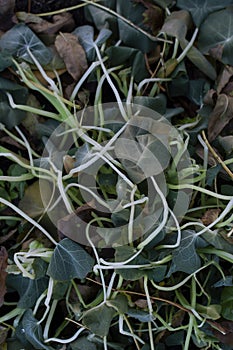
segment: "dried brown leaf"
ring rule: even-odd
[[[1,307],[4,301],[4,296],[6,292],[6,285],[5,283],[7,275],[6,269],[7,265],[8,254],[4,246],[0,247],[0,307]]]
[[[217,80],[217,93],[220,94],[225,87],[226,87],[233,75],[233,67],[226,65],[223,70],[221,74],[219,76]]]
[[[210,49],[209,52],[210,55],[217,60],[221,61],[222,59],[223,52],[224,46],[225,45],[220,44],[215,47]]]
[[[184,10],[179,10],[181,11],[173,11],[171,15],[167,17],[167,19],[161,29],[161,32],[163,32],[170,36],[175,37],[179,38],[177,39],[182,39],[186,37],[187,32],[192,23],[192,20],[190,15],[188,11]]]
[[[75,28],[75,23],[72,14],[68,13],[64,13],[53,16],[52,21],[53,22],[50,22],[39,17],[33,14],[24,12],[18,12],[16,15],[19,20],[24,22],[34,31],[39,34],[45,34],[49,35],[57,33],[60,30],[67,31],[71,31]]]
[[[72,76],[74,80],[78,80],[83,74],[86,70],[88,66],[86,57],[85,52],[83,48],[80,44],[77,37],[75,35],[68,33],[60,33],[56,38],[55,42],[55,46],[59,54],[64,61],[68,72]]]
[[[218,329],[213,329],[213,333],[214,335],[221,343],[226,344],[230,346],[233,346],[233,322],[229,321],[223,321],[218,324],[221,329],[221,331],[216,330]],[[224,333],[226,334],[223,334]]]
[[[214,106],[217,100],[217,94],[215,90],[213,89],[212,89],[208,90],[208,91],[204,97],[204,101],[203,102],[208,105],[213,106]]]
[[[210,142],[214,140],[221,132],[223,129],[230,121],[233,117],[233,97],[225,95],[226,94],[220,94],[218,97],[214,110],[211,113],[209,118],[208,131],[208,138]]]
[[[214,222],[218,217],[221,211],[220,209],[216,208],[214,209],[210,209],[206,211],[201,219],[204,225],[207,226]]]
[[[153,35],[157,35],[164,21],[164,10],[159,7],[155,5],[149,4],[147,10],[143,13],[144,21],[145,25],[150,28],[153,34]]]

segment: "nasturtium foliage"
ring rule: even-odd
[[[232,51],[233,47],[233,22],[232,24],[233,7],[225,9],[210,14],[201,25],[198,40],[198,46],[201,51],[205,54],[209,54],[216,59],[225,64],[233,65]]]
[[[19,124],[25,118],[26,114],[23,110],[14,109],[10,106],[8,98],[6,92],[12,95],[13,99],[16,104],[25,104],[27,100],[28,91],[26,87],[22,86],[0,76],[0,122],[10,129]]]
[[[207,16],[211,13],[219,10],[224,8],[225,7],[233,4],[232,0],[224,0],[220,1],[216,0],[177,0],[177,6],[182,9],[185,9],[191,13],[194,23],[199,27],[200,25]]]
[[[28,62],[33,64],[34,62],[31,56],[32,53],[41,65],[45,65],[49,63],[52,59],[52,55],[50,49],[44,45],[44,44],[29,27],[23,24],[17,24],[3,35],[0,40],[0,49],[3,50],[14,57]]]
[[[77,36],[79,40],[85,51],[87,58],[90,62],[94,60],[96,55],[96,51],[94,45],[100,46],[110,37],[112,33],[109,29],[103,28],[100,30],[99,34],[95,40],[94,37],[94,29],[92,26],[88,25],[84,25],[84,26],[77,27],[73,32],[73,34]]]

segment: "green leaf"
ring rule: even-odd
[[[25,118],[26,114],[25,112],[18,109],[15,109],[11,108],[8,102],[8,98],[5,92],[9,92],[13,97],[15,103],[25,104],[27,99],[28,89],[7,79],[0,77],[0,122],[4,124],[6,127],[10,129],[19,124]]]
[[[52,55],[50,51],[43,43],[33,32],[30,28],[23,24],[18,24],[8,31],[1,37],[0,44],[0,49],[4,50],[16,58],[19,58],[33,64],[34,63],[29,53],[29,50],[34,55],[41,65],[45,65],[49,63],[52,59]]]
[[[221,297],[222,309],[221,314],[225,319],[233,321],[233,287],[225,287],[222,292]]]
[[[26,309],[33,307],[35,304],[40,295],[47,289],[48,283],[48,278],[46,277],[39,278],[33,280],[26,277],[22,277],[22,275],[18,275],[8,274],[7,280],[6,281],[7,287],[9,290],[17,291],[19,295],[19,300],[17,305],[19,308]]]
[[[87,311],[83,313],[83,324],[93,333],[101,337],[107,336],[108,335],[110,326],[113,318],[116,313],[116,312],[112,307],[108,307],[106,304],[102,304],[98,306]]]
[[[142,310],[132,309],[134,308],[129,308],[128,312],[127,313],[130,317],[134,318],[143,323],[145,323],[149,322],[153,320],[153,316],[148,313],[148,312]]]
[[[128,309],[128,306],[127,297],[123,295],[119,294],[118,294],[115,299],[113,299],[109,300],[105,303],[109,306],[115,309],[118,313],[123,314],[127,313]]]
[[[148,108],[152,109],[161,114],[164,115],[166,111],[167,100],[165,95],[163,94],[159,94],[154,97],[144,96],[135,96],[133,100],[134,103],[138,105],[142,105]]]
[[[47,350],[51,349],[50,347],[45,345],[43,341],[42,330],[41,325],[38,325],[38,321],[33,315],[32,310],[27,310],[24,314],[22,321],[22,323],[18,326],[20,327],[21,326],[25,337],[35,349],[43,349]]]
[[[44,180],[38,180],[28,187],[25,191],[24,197],[20,200],[19,204],[19,208],[29,215],[29,216],[33,218],[38,216],[45,212],[46,203],[49,203],[50,199],[51,199],[52,191],[51,187],[48,181]],[[42,201],[41,194],[41,188],[43,188],[43,199]]]
[[[85,337],[81,337],[79,338],[70,344],[71,349],[74,350],[84,350],[82,349],[89,350],[97,350],[97,348],[95,344],[88,340],[89,339]]]
[[[199,35],[198,44],[199,49],[205,54],[209,54],[216,59],[226,64],[233,65],[233,58],[232,54],[233,46],[233,23],[232,19],[233,13],[233,7],[216,12],[211,13],[206,19],[201,26]]]
[[[213,80],[215,80],[217,76],[214,68],[212,65],[204,56],[195,46],[192,46],[187,53],[187,56],[190,61],[202,72],[208,77]],[[188,42],[186,39],[182,39],[180,42],[180,43],[182,50],[186,50],[185,49],[188,44]]]
[[[199,304],[196,304],[196,308],[197,312],[201,314],[204,317],[208,319],[216,320],[220,318],[221,309],[221,305],[216,304],[212,304],[207,306]]]
[[[2,71],[6,68],[12,65],[12,57],[9,53],[4,50],[0,52],[0,71]]]
[[[83,47],[86,53],[87,58],[89,61],[93,61],[95,59],[96,53],[94,46],[94,42],[97,46],[100,46],[110,37],[112,33],[109,29],[103,28],[100,31],[96,39],[94,41],[94,29],[92,26],[88,25],[78,27],[71,33],[78,37],[80,43]]]
[[[199,27],[200,25],[207,16],[209,14],[213,12],[221,9],[232,4],[232,0],[221,0],[223,1],[215,0],[177,0],[176,6],[179,8],[184,9],[190,12],[192,16],[194,23]]]
[[[54,279],[60,281],[65,281],[77,278],[81,279],[85,278],[87,274],[91,271],[94,263],[94,260],[81,246],[67,238],[65,238],[57,245],[52,256],[48,269],[47,274]]]
[[[155,48],[157,44],[150,39],[144,34],[140,32],[137,28],[135,28],[128,24],[120,18],[118,18],[119,38],[123,41],[125,45],[141,50],[144,53],[148,52]],[[116,11],[124,17],[128,19],[138,27],[145,30],[145,27],[143,23],[144,20],[143,13],[145,9],[141,4],[136,4],[130,1],[118,1]]]
[[[221,230],[217,233],[214,231],[207,231],[202,234],[202,239],[203,237],[206,241],[217,249],[219,249],[227,252],[233,254],[233,245],[231,242],[223,238],[228,238],[222,233],[221,235]]]
[[[181,271],[190,274],[194,272],[201,267],[201,261],[196,251],[196,247],[197,237],[195,232],[190,230],[186,230],[182,232],[182,236],[181,241],[179,247],[174,249],[172,252],[172,264],[168,273],[168,277],[173,273],[177,271]]]
[[[132,74],[136,82],[139,82],[148,77],[149,77],[149,74],[147,70],[145,61],[145,57],[142,52],[134,48],[127,47],[111,46],[106,51],[107,56],[109,57],[108,62],[108,63],[111,67],[121,65],[123,64],[126,67],[130,67],[132,70]]]
[[[91,22],[93,22],[98,30],[100,30],[103,28],[108,28],[113,31],[115,37],[116,36],[118,35],[117,21],[116,17],[111,14],[110,13],[95,6],[89,5],[85,7],[85,11],[86,19]],[[101,1],[101,4],[107,7],[108,8],[115,10],[116,2],[115,0],[105,0]]]

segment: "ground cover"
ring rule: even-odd
[[[232,279],[233,243],[233,145],[232,48],[233,42],[232,1],[167,0],[97,1],[82,0],[63,3],[56,1],[1,1],[0,74],[0,152],[1,159],[0,188],[0,342],[2,349],[126,349],[156,350],[171,349],[233,349],[233,283]]]

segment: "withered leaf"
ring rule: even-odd
[[[71,31],[75,28],[75,23],[73,17],[70,13],[64,13],[56,15],[52,17],[52,22],[50,22],[39,17],[33,14],[24,12],[17,12],[17,18],[21,21],[25,22],[32,30],[39,34],[47,34],[49,35],[57,33],[60,30],[67,31]]]
[[[220,329],[221,326],[221,331],[216,330],[218,329],[213,329],[214,336],[218,339],[221,343],[226,344],[230,346],[233,346],[233,322],[229,321],[223,321],[219,323],[218,324]],[[216,326],[215,328],[217,328]]]
[[[214,209],[210,209],[205,212],[201,219],[204,225],[207,226],[214,222],[218,217],[221,211],[220,209],[216,208]]]
[[[161,32],[163,32],[170,36],[175,37],[179,38],[177,39],[182,39],[186,37],[187,30],[188,30],[192,22],[191,16],[190,15],[188,11],[184,10],[179,10],[181,11],[175,11],[169,16],[168,17],[161,29]]]
[[[75,35],[68,33],[60,33],[56,38],[55,42],[55,46],[59,54],[64,61],[68,72],[72,76],[74,80],[78,80],[83,74],[86,70],[88,66],[85,52],[83,48],[80,44],[77,37]]]
[[[233,75],[233,67],[226,65],[223,70],[219,76],[217,80],[217,93],[219,94],[221,93],[223,89],[229,82]]]
[[[223,52],[224,46],[225,45],[220,44],[215,47],[210,49],[209,52],[210,55],[217,60],[221,61],[222,59]]]
[[[5,283],[7,275],[6,269],[7,265],[8,254],[4,246],[0,247],[0,308],[3,304],[4,300],[4,296],[6,292],[6,285]]]
[[[210,142],[214,140],[221,132],[223,129],[230,121],[233,117],[233,97],[225,95],[226,94],[220,94],[218,97],[215,107],[211,113],[209,118],[208,131],[208,137]]]
[[[161,8],[157,6],[152,4],[148,4],[147,7],[148,7],[146,11],[143,13],[144,21],[145,25],[149,27],[154,35],[157,35],[159,30],[161,27],[164,21],[164,12]]]

